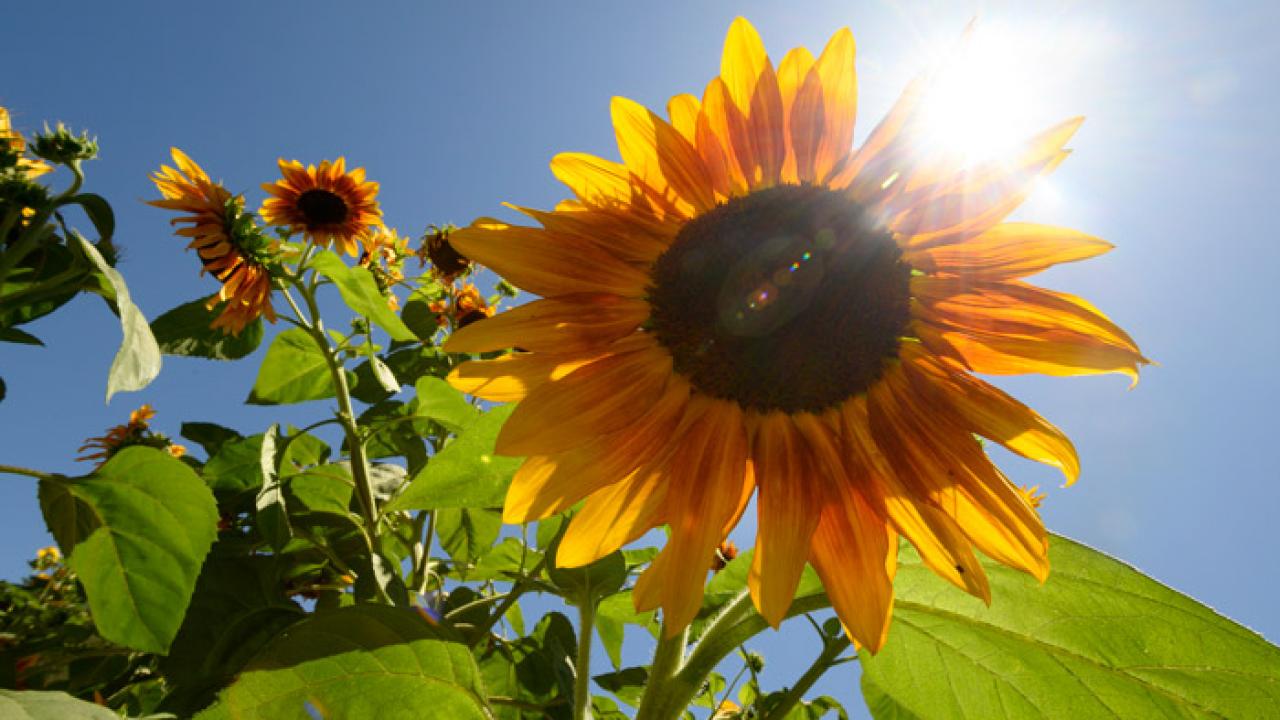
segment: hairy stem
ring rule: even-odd
[[[651,666],[648,680],[638,708],[636,720],[658,720],[662,718],[673,717],[664,709],[669,706],[669,686],[684,664],[684,651],[688,641],[688,627],[670,636],[664,622]]]
[[[64,476],[56,473],[48,473],[24,467],[0,464],[0,473],[26,476],[42,480],[56,480],[64,478]]]
[[[590,657],[596,608],[595,602],[588,593],[584,593],[578,605],[579,611],[579,622],[577,650],[575,661],[575,675],[573,720],[590,720]]]

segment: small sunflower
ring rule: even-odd
[[[775,626],[785,618],[804,566],[811,562],[849,636],[874,652],[882,646],[889,628],[899,535],[913,543],[930,569],[959,587],[989,602],[989,585],[974,550],[1043,580],[1048,573],[1047,534],[1031,502],[990,462],[977,436],[1061,469],[1071,483],[1080,469],[1071,441],[1038,414],[970,373],[1072,375],[1117,372],[1133,376],[1146,360],[1126,333],[1083,299],[1029,285],[1021,280],[1052,265],[1103,254],[1111,245],[1073,230],[1003,220],[1028,194],[1034,179],[1058,166],[1079,119],[1052,127],[1000,161],[963,168],[951,158],[921,156],[913,139],[924,80],[914,82],[859,149],[853,148],[856,89],[853,36],[840,29],[818,57],[798,47],[774,67],[752,25],[739,17],[729,30],[720,72],[703,94],[672,97],[666,119],[622,97],[613,100],[612,115],[623,164],[575,152],[555,157],[551,170],[576,196],[550,212],[523,209],[542,227],[521,227],[484,219],[450,236],[457,250],[543,299],[458,330],[445,345],[452,352],[525,351],[460,365],[449,377],[456,387],[493,401],[520,401],[498,437],[497,452],[526,457],[505,498],[504,520],[520,524],[558,513],[585,499],[559,546],[557,562],[568,567],[592,562],[659,525],[670,526],[669,539],[633,590],[638,609],[662,607],[668,634],[694,619],[716,551],[755,493],[759,518],[748,587],[762,616]]]
[[[446,282],[450,282],[467,271],[471,264],[470,260],[459,253],[449,241],[449,235],[455,229],[451,226],[439,227],[432,225],[423,238],[423,244],[419,251],[420,262],[429,261],[435,274]]]
[[[18,166],[27,179],[32,179],[50,172],[53,168],[41,160],[25,157],[26,144],[22,135],[12,127],[9,112],[6,108],[0,106],[0,144],[6,145],[10,151],[19,155]]]
[[[77,458],[80,462],[97,461],[94,467],[100,467],[123,448],[136,445],[143,445],[168,451],[175,459],[185,455],[186,447],[170,442],[166,436],[151,430],[149,423],[155,412],[149,404],[145,404],[132,412],[128,423],[111,427],[104,436],[88,438],[83,446],[79,447],[79,452],[94,451]]]
[[[302,232],[318,243],[336,242],[342,250],[353,257],[359,254],[360,242],[372,227],[382,225],[382,214],[376,199],[379,187],[378,183],[365,180],[365,170],[360,167],[346,173],[344,157],[339,157],[335,162],[323,161],[318,167],[311,165],[305,167],[298,161],[278,160],[283,179],[274,183],[265,183],[261,187],[272,196],[264,201],[260,213],[265,223],[287,227],[293,232]]]
[[[243,197],[233,195],[220,184],[212,182],[206,173],[182,151],[173,147],[171,151],[176,167],[163,166],[151,177],[164,199],[147,202],[152,206],[188,213],[171,221],[171,225],[187,224],[175,233],[191,239],[187,249],[196,249],[202,263],[202,273],[209,272],[222,283],[222,288],[207,301],[210,311],[220,303],[225,303],[222,311],[210,326],[237,335],[251,322],[262,315],[272,322],[277,318],[271,303],[272,281],[266,262],[269,257],[267,242],[243,210]]]

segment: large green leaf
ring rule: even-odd
[[[10,720],[119,720],[119,716],[108,708],[77,699],[64,692],[40,691],[16,691],[0,689],[0,717]]]
[[[247,403],[260,405],[285,404],[335,397],[335,389],[326,358],[313,339],[305,330],[296,327],[287,329],[276,336],[268,349]]]
[[[128,288],[122,275],[105,260],[94,245],[82,237],[76,235],[80,248],[107,280],[114,292],[114,303],[120,319],[123,335],[123,340],[109,371],[106,396],[107,402],[117,391],[135,391],[146,387],[161,371],[161,351],[143,314],[132,302]]]
[[[217,546],[201,571],[190,608],[167,657],[160,661],[165,677],[179,688],[165,700],[164,709],[186,718],[211,703],[217,691],[230,682],[254,655],[283,629],[307,617],[301,608],[282,594],[276,566],[278,558],[266,556],[217,557]]]
[[[416,399],[413,409],[413,414],[435,420],[451,431],[458,432],[474,423],[480,414],[478,409],[469,403],[463,394],[438,377],[424,376],[415,383]]]
[[[514,405],[503,405],[484,413],[432,458],[425,468],[415,476],[405,491],[388,505],[388,510],[501,507],[512,476],[523,460],[494,454],[494,445],[499,431],[513,409]]]
[[[236,335],[227,334],[220,329],[214,329],[209,326],[225,309],[225,303],[211,311],[206,308],[206,299],[202,298],[184,304],[170,310],[151,322],[151,328],[162,352],[168,354],[222,360],[232,360],[241,358],[253,352],[260,344],[264,336],[263,323],[257,318]]]
[[[574,680],[572,666],[576,651],[576,635],[572,624],[566,616],[557,612],[549,612],[539,621],[531,634],[510,642],[494,641],[486,644],[480,654],[480,665],[490,692],[505,695],[521,701],[541,705],[546,708],[542,717],[567,720],[571,715]],[[532,718],[533,713],[524,713],[519,717]]]
[[[122,449],[95,473],[84,477],[42,481],[42,498],[57,496],[62,502],[42,503],[47,522],[83,584],[94,620],[102,635],[113,642],[146,651],[164,653],[177,632],[194,589],[199,570],[214,539],[218,517],[214,498],[202,480],[185,464],[160,450],[139,446]]]
[[[250,662],[236,681],[220,695],[219,703],[197,717],[207,720],[309,720],[316,715],[347,720],[434,717],[462,720],[491,717],[479,672],[468,648],[410,610],[364,604],[320,613],[286,630]]]
[[[1065,538],[1054,536],[1049,547],[1053,571],[1043,587],[1023,574],[987,562],[993,600],[991,607],[945,584],[924,567],[915,553],[904,547],[897,577],[893,624],[885,647],[876,657],[863,656],[864,688],[876,718],[1090,718],[1095,717],[1280,718],[1280,649],[1249,630],[1111,558]]]
[[[449,508],[436,511],[436,530],[439,536],[441,545],[450,556],[461,566],[464,573],[467,566],[474,563],[492,547],[497,540],[502,524],[500,515],[495,511],[480,509],[460,509]]]
[[[365,268],[348,266],[335,253],[324,251],[315,255],[310,262],[311,266],[334,283],[348,306],[358,314],[368,317],[396,340],[411,342],[419,339],[388,306],[386,298],[381,294],[371,273]]]
[[[220,496],[226,494],[231,495],[261,487],[263,481],[261,458],[264,435],[259,434],[249,437],[236,437],[220,440],[217,450],[211,456],[202,470],[205,482]]]

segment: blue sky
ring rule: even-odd
[[[1072,115],[1089,117],[1071,144],[1076,152],[1016,217],[1079,228],[1117,244],[1108,256],[1045,273],[1039,283],[1086,297],[1110,314],[1158,362],[1130,392],[1123,377],[1002,379],[999,383],[1068,431],[1082,455],[1083,477],[1069,490],[1048,470],[1002,455],[998,460],[1016,482],[1047,487],[1047,526],[1114,555],[1266,635],[1280,640],[1274,511],[1280,503],[1280,473],[1274,461],[1280,302],[1266,273],[1280,262],[1269,213],[1277,194],[1280,47],[1273,41],[1280,10],[1276,3],[958,3],[841,1],[805,3],[376,3],[310,2],[183,4],[26,3],[7,9],[0,101],[25,131],[57,119],[98,134],[104,152],[90,168],[88,189],[105,195],[116,207],[123,270],[137,302],[150,317],[215,289],[169,229],[167,214],[142,204],[156,194],[147,177],[177,145],[256,204],[279,156],[313,162],[343,154],[380,183],[387,223],[414,234],[426,225],[501,213],[500,201],[547,208],[567,194],[546,169],[556,151],[580,150],[615,158],[608,98],[625,95],[656,109],[677,92],[697,92],[718,69],[723,34],[738,13],[755,23],[775,60],[798,43],[818,51],[836,27],[851,26],[859,44],[860,140],[915,73],[975,15],[1014,49],[995,63],[1019,82],[968,111],[1033,131]],[[211,420],[256,433],[272,422],[315,418],[323,407],[265,408],[242,405],[260,357],[234,365],[170,358],[153,386],[102,405],[105,378],[119,335],[114,319],[98,300],[83,298],[27,329],[44,339],[46,349],[0,344],[0,368],[10,396],[0,404],[0,462],[72,474],[87,469],[71,461],[78,446],[147,401],[159,411],[155,426],[174,435],[182,420]],[[0,481],[0,577],[18,577],[35,548],[48,543],[30,481],[5,476]],[[774,636],[761,643],[781,686],[809,654],[787,649]],[[841,668],[821,688],[856,705],[856,684]]]

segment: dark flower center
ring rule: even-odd
[[[303,215],[307,223],[314,226],[335,224],[345,221],[348,215],[348,205],[342,197],[328,190],[320,189],[311,189],[302,193],[297,200],[297,206]]]
[[[814,186],[785,185],[738,197],[688,222],[654,266],[649,298],[652,307],[650,329],[673,356],[675,369],[687,377],[699,391],[760,411],[820,412],[864,391],[880,377],[885,361],[896,356],[909,318],[909,282],[911,271],[891,235],[874,224],[862,208],[842,194]]]

